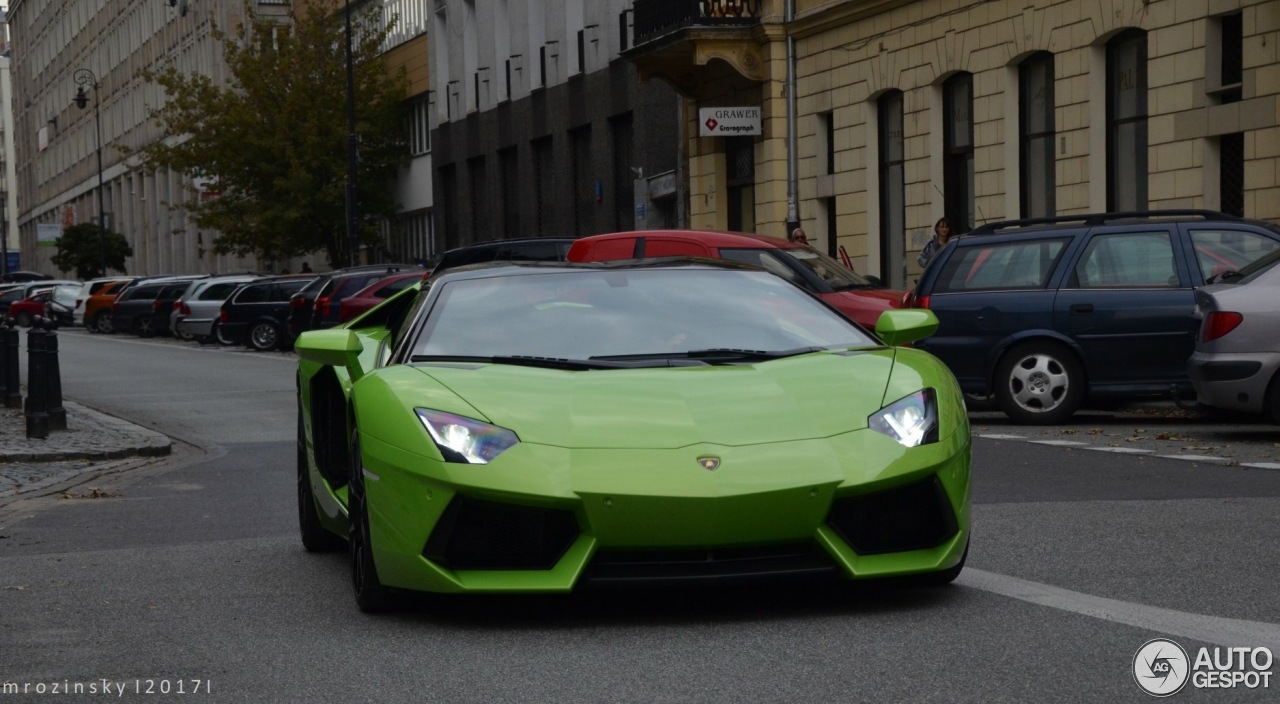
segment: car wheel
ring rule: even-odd
[[[148,338],[153,337],[156,333],[154,322],[150,316],[145,315],[139,317],[136,321],[134,327],[134,332],[140,337]]]
[[[308,552],[333,552],[344,546],[341,538],[323,527],[317,513],[318,509],[310,482],[306,450],[305,437],[300,408],[299,411],[297,438],[297,486],[300,536],[304,549]]]
[[[114,332],[114,327],[112,315],[108,312],[98,313],[95,319],[95,326],[100,333],[106,334],[110,334]]]
[[[350,477],[348,491],[349,542],[350,559],[355,600],[360,610],[369,613],[384,611],[391,605],[391,591],[382,585],[378,577],[372,553],[371,536],[369,527],[367,495],[365,489],[358,430],[353,432],[351,444]]]
[[[175,336],[184,341],[191,341],[195,340],[195,336],[184,328],[180,319],[175,327],[174,325],[174,332]]]
[[[1013,349],[1002,358],[996,373],[995,396],[1005,414],[1019,424],[1055,424],[1066,420],[1081,406],[1084,396],[1084,375],[1080,365],[1073,354],[1061,345],[1050,342],[1033,342]]]
[[[250,330],[249,339],[250,346],[257,351],[270,351],[275,349],[279,346],[280,338],[278,327],[274,324],[269,322],[260,322],[253,325]]]
[[[16,318],[16,324],[20,327],[30,327],[32,323],[32,316],[28,313],[24,311],[19,313]]]
[[[220,344],[226,346],[232,346],[239,343],[233,338],[226,335],[220,323],[215,323],[213,327],[212,334],[213,338]]]

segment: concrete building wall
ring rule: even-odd
[[[796,38],[800,216],[809,232],[825,230],[823,204],[835,198],[838,242],[852,255],[856,269],[881,276],[880,229],[876,99],[890,89],[903,90],[906,199],[905,266],[908,284],[918,273],[913,254],[930,238],[933,222],[943,214],[943,131],[951,118],[942,113],[943,83],[959,70],[973,75],[974,201],[978,222],[1019,217],[1018,63],[1036,50],[1053,53],[1055,111],[1054,160],[1056,213],[1067,214],[1106,210],[1109,173],[1107,161],[1107,41],[1130,27],[1147,32],[1148,207],[1153,208],[1220,208],[1219,166],[1221,135],[1244,134],[1244,215],[1280,221],[1280,2],[1256,0],[1121,0],[1104,3],[1082,0],[888,1],[800,2],[797,20],[789,29]],[[1239,12],[1243,28],[1243,77],[1239,101],[1224,103],[1215,81],[1220,16]],[[827,114],[834,122],[834,141],[827,146],[820,127]],[[835,149],[835,172],[825,173],[826,155],[819,147]]]

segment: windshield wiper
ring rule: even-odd
[[[687,351],[684,355],[691,359],[736,361],[740,362],[753,361],[765,361],[801,355],[826,350],[824,347],[811,346],[784,350],[769,351],[763,350],[753,350],[734,348],[712,348]]]
[[[415,363],[426,362],[497,364],[577,371],[624,368],[632,366],[599,361],[519,355],[478,356],[456,355],[415,355],[410,357],[410,361]]]

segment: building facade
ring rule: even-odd
[[[684,122],[692,226],[717,228],[753,220],[757,231],[783,236],[792,192],[800,221],[823,249],[848,253],[855,267],[901,289],[918,276],[914,254],[930,238],[935,220],[946,215],[959,232],[995,219],[1161,208],[1208,208],[1273,221],[1280,217],[1280,3],[1266,0],[1024,0],[686,0],[635,0],[638,45],[630,54],[644,76],[659,77],[677,86],[691,108],[752,104],[762,108],[763,134],[752,139],[699,137],[696,119]],[[788,67],[794,82],[794,109],[788,109]]]
[[[437,241],[444,248],[493,239],[546,236],[571,237],[611,231],[678,226],[686,222],[680,135],[680,102],[670,85],[659,82],[642,83],[623,54],[632,44],[632,8],[624,0],[558,2],[543,0],[434,0],[431,20],[433,149]]]
[[[181,137],[164,134],[146,115],[166,99],[161,88],[142,79],[141,72],[173,63],[181,72],[208,75],[220,86],[231,78],[213,28],[233,28],[245,22],[246,3],[187,0],[16,0],[6,13],[13,30],[11,61],[15,95],[16,179],[16,232],[24,268],[57,275],[52,244],[63,227],[82,222],[101,222],[124,235],[134,251],[125,266],[130,274],[195,273],[294,268],[300,262],[265,262],[253,257],[214,254],[213,245],[219,233],[190,224],[182,206],[217,196],[208,185],[178,173],[147,167],[128,157],[117,147],[136,149],[157,140]],[[416,108],[416,121],[406,125],[413,156],[393,188],[404,213],[385,227],[386,243],[365,253],[367,260],[430,258],[431,177],[429,139],[425,108]],[[385,48],[392,70],[404,69],[410,80],[410,105],[426,104],[427,78],[425,27],[429,0],[352,0],[353,12],[378,3],[385,18],[399,18]],[[257,17],[287,23],[290,13],[306,5],[305,0],[255,0],[246,6]],[[82,87],[87,98],[85,109],[75,106],[73,99]],[[101,171],[98,167],[98,144],[101,148]]]

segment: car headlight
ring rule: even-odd
[[[464,463],[485,464],[517,444],[520,440],[513,431],[480,421],[452,414],[419,408],[415,411],[447,461]]]
[[[938,415],[935,389],[929,388],[916,392],[889,405],[868,417],[868,424],[871,429],[893,438],[906,447],[914,447],[938,441]]]

